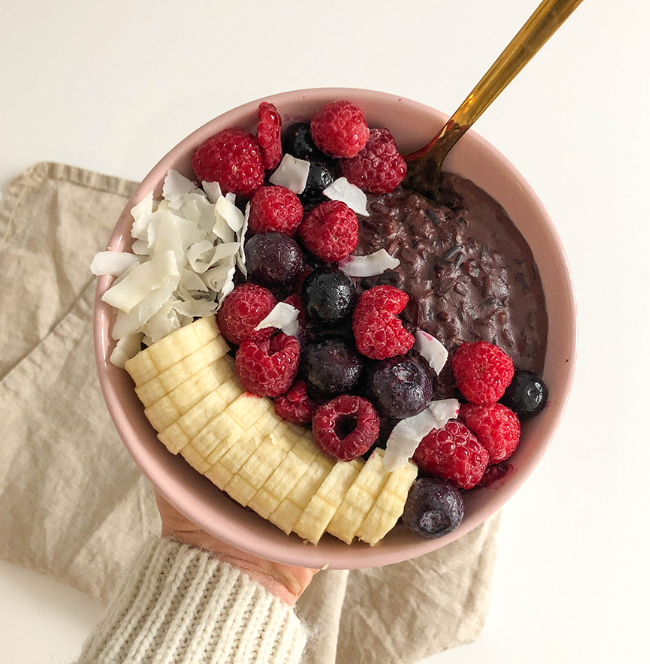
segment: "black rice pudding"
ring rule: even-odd
[[[400,186],[391,193],[382,195],[368,195],[368,217],[359,216],[359,241],[354,255],[365,255],[383,249],[401,261],[399,266],[378,276],[354,279],[359,291],[381,284],[388,284],[404,290],[411,298],[402,316],[407,330],[421,329],[438,338],[451,353],[463,342],[485,341],[500,346],[511,358],[516,368],[542,373],[546,350],[548,322],[541,280],[530,248],[503,208],[488,194],[470,181],[457,175],[444,173],[436,205],[418,193]],[[429,371],[434,387],[434,398],[457,397],[449,362],[439,377],[422,362]],[[421,362],[419,354],[413,350],[408,354]]]

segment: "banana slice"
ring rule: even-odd
[[[417,474],[417,468],[410,463],[389,474],[383,466],[382,451],[375,451],[368,461],[336,462],[326,457],[316,448],[310,431],[284,421],[275,414],[272,401],[246,392],[235,374],[234,361],[228,354],[229,346],[218,330],[214,317],[207,317],[181,328],[140,353],[125,364],[136,385],[136,393],[145,406],[145,414],[158,433],[158,437],[171,453],[181,455],[190,465],[241,504],[250,507],[288,534],[293,531],[315,545],[326,531],[349,543],[356,536],[374,546],[391,529],[402,514],[408,491]]]
[[[383,450],[375,450],[361,470],[347,492],[344,499],[327,527],[329,533],[350,544],[356,535],[373,506],[389,476],[383,465]]]
[[[357,533],[358,538],[374,546],[393,528],[403,513],[409,490],[418,475],[418,467],[410,461],[391,473]]]
[[[351,462],[338,461],[332,470],[311,499],[294,528],[295,532],[304,539],[316,545],[343,501],[349,489],[363,467],[363,464],[356,460]]]

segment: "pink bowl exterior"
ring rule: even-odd
[[[205,478],[196,472],[179,456],[171,455],[157,439],[134,392],[128,373],[111,365],[109,359],[114,344],[110,336],[113,319],[111,308],[100,300],[113,279],[101,276],[97,285],[94,316],[94,338],[99,379],[110,415],[124,444],[146,477],[169,502],[202,528],[230,544],[267,559],[312,568],[356,569],[380,566],[410,559],[444,546],[478,526],[501,507],[518,490],[542,458],[557,429],[567,403],[575,369],[577,338],[577,317],[574,291],[566,256],[555,227],[540,201],[522,176],[493,146],[470,130],[446,160],[446,169],[469,178],[499,201],[529,243],[537,262],[544,288],[549,319],[548,347],[543,377],[549,387],[549,402],[540,416],[524,424],[521,444],[510,460],[511,472],[491,487],[466,493],[466,515],[459,529],[437,540],[424,540],[399,525],[376,548],[357,542],[350,546],[326,535],[317,546],[306,545],[295,535],[288,536],[257,515],[237,505]],[[277,106],[286,127],[293,120],[309,118],[321,105],[336,99],[347,99],[364,109],[370,127],[387,127],[395,137],[403,154],[425,145],[447,119],[442,113],[419,103],[385,93],[353,89],[312,89],[285,93],[263,98]],[[204,125],[173,148],[147,175],[123,210],[107,246],[111,251],[130,249],[131,208],[149,192],[160,195],[165,174],[171,167],[191,177],[190,157],[196,147],[215,132],[237,125],[253,131],[257,121],[258,100],[225,113]]]

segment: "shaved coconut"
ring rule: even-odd
[[[396,258],[390,256],[384,248],[366,256],[349,256],[339,262],[339,268],[347,275],[353,277],[367,277],[379,275],[389,269],[394,269],[400,265],[400,261]]]
[[[236,255],[239,250],[241,246],[239,242],[232,242],[228,243],[222,243],[217,245],[214,250],[211,261],[211,265],[213,265],[225,258]]]
[[[448,357],[448,351],[438,339],[423,331],[419,330],[415,332],[415,342],[414,347],[428,363],[432,367],[438,376],[443,369]]]
[[[194,271],[186,269],[182,269],[181,272],[180,287],[188,291],[203,291],[207,292],[208,289],[203,280]]]
[[[443,428],[449,420],[455,417],[458,413],[460,405],[456,399],[448,399],[449,400],[432,401],[425,410],[415,416],[401,420],[397,424],[392,431],[387,442],[386,449],[383,459],[384,466],[387,471],[392,472],[403,465],[412,457],[423,438],[433,430]]]
[[[348,181],[345,177],[340,177],[323,191],[323,195],[333,200],[342,201],[356,213],[365,216],[369,216],[367,209],[367,196],[362,190]]]
[[[226,194],[225,193],[225,198],[229,201],[234,205],[236,201],[236,196],[234,193],[230,192]]]
[[[289,154],[285,154],[278,167],[268,180],[273,184],[285,187],[296,194],[300,194],[304,191],[309,173],[310,165],[308,161],[297,159]]]
[[[160,287],[151,291],[136,305],[127,313],[119,310],[112,332],[113,339],[119,339],[127,335],[140,330],[149,320],[171,298],[179,283],[180,279],[180,274],[175,274],[167,277]]]
[[[94,257],[90,267],[92,274],[96,276],[103,276],[108,275],[117,277],[124,273],[128,268],[135,264],[139,263],[138,257],[131,253],[119,252],[105,251],[97,253]]]
[[[400,420],[393,429],[387,442],[386,449],[383,459],[384,467],[388,472],[392,472],[406,463],[413,455],[421,441],[435,426],[436,420],[433,413],[426,407],[422,412],[415,416]]]
[[[184,302],[180,301],[175,301],[173,305],[175,311],[184,316],[192,318],[209,316],[215,312],[217,306],[217,302],[211,300],[190,298],[190,299]]]
[[[203,274],[210,268],[224,259],[229,258],[236,255],[240,246],[238,242],[222,243],[215,247],[210,243],[203,241],[188,250],[188,258],[191,266],[197,274]],[[229,261],[230,266],[233,261]],[[201,251],[204,247],[205,251]],[[200,252],[195,256],[196,252]]]
[[[251,205],[249,201],[245,207],[244,222],[241,230],[237,237],[237,239],[240,244],[239,250],[236,257],[238,266],[245,278],[247,277],[246,258],[244,248],[245,236],[248,229],[249,220]]]
[[[163,186],[163,197],[169,201],[174,202],[179,200],[186,194],[196,191],[198,189],[193,182],[176,171],[177,170],[169,169],[165,178]]]
[[[140,350],[143,337],[143,333],[134,333],[123,338],[118,341],[110,357],[110,360],[112,364],[120,368],[124,368],[125,362],[134,357]]]
[[[201,216],[196,200],[192,199],[189,195],[183,197],[183,205],[180,211],[179,218],[198,224]]]
[[[221,265],[207,270],[201,277],[204,282],[209,289],[215,292],[220,292],[234,275],[235,268],[234,264],[235,260],[231,258],[230,260],[226,259],[223,260]]]
[[[153,344],[169,334],[180,328],[180,322],[177,314],[172,308],[174,301],[170,299],[152,316],[143,327],[144,334],[150,338]]]
[[[139,263],[135,263],[126,270],[118,277],[113,281],[112,286],[116,286],[129,276],[139,265]]]
[[[233,202],[226,197],[222,197],[217,201],[215,209],[218,214],[223,218],[231,229],[235,232],[241,231],[244,221],[244,214],[235,206]]]
[[[136,240],[132,246],[132,250],[134,254],[141,256],[148,256],[150,253],[150,249],[147,240]]]
[[[234,193],[223,196],[219,183],[203,183],[205,193],[177,171],[170,170],[165,178],[162,201],[155,201],[151,192],[131,210],[134,219],[132,234],[134,238],[133,253],[103,252],[94,259],[92,269],[96,273],[117,275],[117,279],[101,298],[118,311],[111,334],[120,343],[114,361],[124,364],[126,339],[138,339],[153,343],[196,318],[212,314],[234,288],[234,278],[237,264],[246,275],[243,246],[248,224],[249,206],[244,214],[236,206]]]
[[[268,327],[274,327],[282,330],[282,332],[291,336],[297,336],[299,331],[299,325],[297,320],[299,313],[298,309],[286,303],[282,302],[276,304],[272,310],[254,329],[258,331]]]
[[[202,184],[203,189],[210,203],[215,204],[220,197],[222,197],[222,193],[220,185],[218,182],[207,182],[203,181]]]
[[[178,262],[184,262],[185,255],[184,251],[183,242],[177,225],[175,221],[176,216],[167,211],[160,213],[157,225],[152,224],[151,227],[156,229],[155,238],[153,244],[153,257],[168,251],[173,251]]]
[[[433,414],[436,420],[436,424],[435,428],[440,429],[444,427],[449,420],[457,417],[460,409],[460,402],[456,399],[447,399],[429,402],[428,408]]]
[[[215,220],[215,206],[208,199],[203,196],[199,197],[196,197],[194,201],[195,202],[200,213],[200,217],[197,223],[198,223],[199,227],[207,233],[212,233]]]
[[[218,304],[217,309],[220,307],[223,301],[234,289],[234,283],[235,265],[233,264],[227,272],[225,284],[224,284],[219,292],[218,297]]]
[[[191,245],[204,239],[208,233],[199,225],[200,213],[198,215],[196,221],[190,220],[181,216],[168,213],[172,218],[176,226],[180,236],[183,249],[185,250]],[[184,205],[182,212],[185,213],[185,207]],[[194,206],[198,213],[198,210],[194,202]]]
[[[154,209],[153,192],[150,192],[137,204],[131,210],[131,214],[134,220],[131,230],[132,237],[136,239],[143,240],[147,240],[147,230],[154,213]]]
[[[175,256],[173,251],[166,251],[138,266],[123,280],[106,291],[102,297],[102,301],[124,312],[128,313],[146,297],[150,292],[163,287],[169,280],[170,275],[180,278]]]

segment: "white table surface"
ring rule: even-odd
[[[650,5],[644,0],[587,0],[478,123],[476,129],[506,155],[531,183],[557,225],[572,266],[580,312],[580,353],[574,391],[560,431],[540,467],[504,510],[492,607],[484,635],[477,643],[447,652],[425,661],[446,664],[469,662],[649,662],[645,630],[649,616],[647,484],[650,480],[650,435],[648,429],[650,315],[648,185],[650,181],[650,49],[647,45]],[[0,190],[36,160],[60,161],[137,180],[176,142],[207,120],[236,105],[277,91],[322,86],[349,86],[389,91],[452,112],[537,5],[539,0],[331,0],[327,2],[254,0],[250,2],[142,0],[87,1],[3,0],[0,4]],[[14,664],[70,662],[102,610],[99,604],[47,578],[0,561],[0,661]]]

